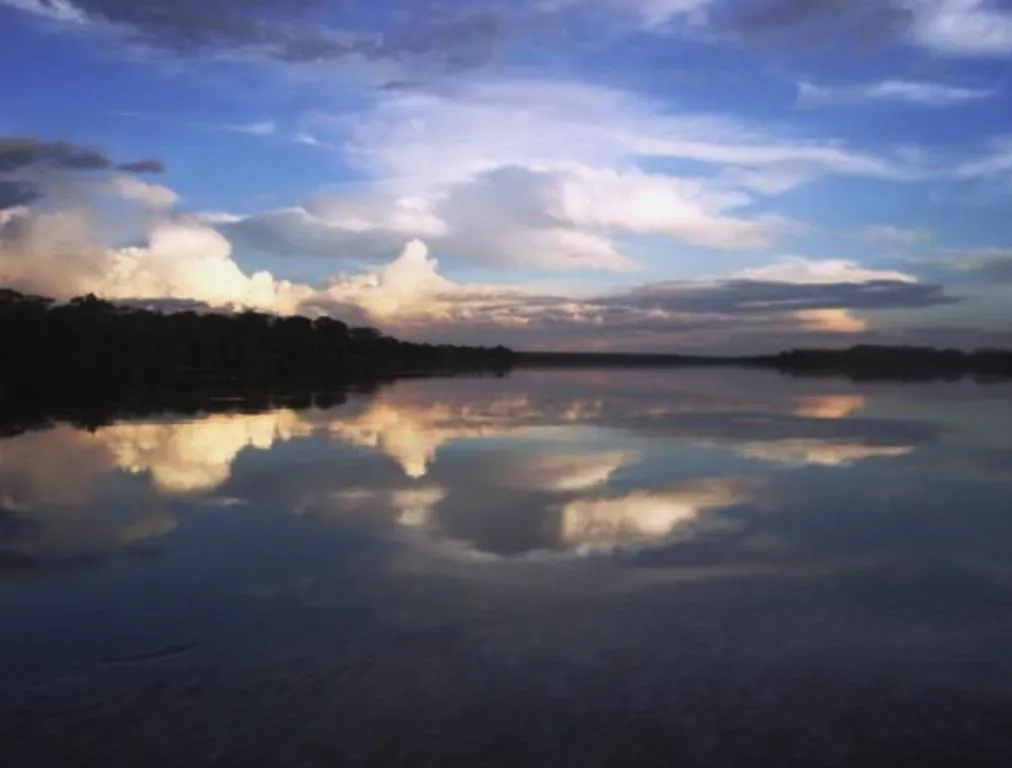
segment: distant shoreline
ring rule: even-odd
[[[773,370],[796,376],[841,376],[864,381],[882,380],[905,381],[958,380],[968,378],[984,381],[1012,379],[1012,350],[980,350],[969,352],[922,347],[884,346],[859,345],[845,349],[807,349],[786,351],[773,355],[743,356],[719,356],[664,354],[559,352],[514,352],[515,366],[521,368],[675,368],[708,367],[749,368]]]
[[[4,363],[0,382],[0,424],[19,426],[60,414],[76,415],[85,423],[100,423],[124,411],[203,407],[208,397],[239,396],[255,402],[270,402],[271,397],[352,391],[412,376],[503,375],[517,369],[605,368],[622,369],[710,367],[771,370],[794,376],[840,376],[860,381],[952,381],[968,378],[982,382],[1012,380],[1012,350],[985,350],[969,352],[928,347],[862,346],[831,350],[793,350],[773,355],[727,356],[577,352],[521,352],[506,348],[408,342],[386,335],[376,328],[351,326],[331,317],[276,316],[252,311],[232,313],[164,312],[108,302],[91,295],[63,302],[0,288],[0,358]]]

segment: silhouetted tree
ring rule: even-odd
[[[501,370],[511,367],[514,355],[505,349],[405,343],[368,327],[353,328],[334,318],[279,317],[250,310],[234,314],[185,312],[167,313],[116,305],[89,294],[63,303],[0,288],[0,393],[8,396],[38,396],[43,393],[96,392],[130,394],[198,388],[238,388],[318,390],[361,379],[379,378],[409,371]]]

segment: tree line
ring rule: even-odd
[[[507,348],[420,344],[398,340],[371,327],[354,327],[331,317],[277,316],[254,311],[227,313],[184,311],[169,313],[115,304],[90,295],[63,302],[0,288],[0,392],[8,396],[85,390],[130,393],[195,389],[319,389],[365,380],[418,372],[503,371],[512,365],[513,353]]]
[[[795,375],[844,375],[861,380],[957,380],[968,376],[979,379],[1004,379],[1012,376],[1012,351],[1000,349],[979,349],[971,351],[921,346],[858,345],[845,349],[799,349],[786,351],[774,356],[754,359],[754,364],[776,368]]]

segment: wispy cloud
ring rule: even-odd
[[[988,0],[755,0],[755,2],[731,2],[720,5],[714,14],[714,23],[719,27],[745,37],[763,36],[790,41],[797,45],[829,44],[848,47],[884,44],[900,44],[922,48],[940,55],[955,57],[991,57],[1012,55],[1012,14]]]
[[[919,81],[895,80],[885,80],[877,82],[857,85],[834,86],[820,85],[809,82],[801,82],[798,87],[798,106],[809,107],[879,103],[900,103],[931,107],[953,106],[989,98],[997,95],[997,90],[950,85]]]
[[[913,13],[913,22],[910,32],[912,40],[938,53],[956,56],[1012,56],[1012,13],[997,8],[988,0],[906,0]]]
[[[918,176],[918,170],[900,156],[882,156],[848,148],[833,140],[778,140],[757,126],[725,118],[672,112],[632,93],[573,81],[488,78],[432,92],[383,92],[372,106],[357,114],[314,118],[301,135],[305,144],[330,146],[370,180],[356,200],[331,195],[290,210],[250,217],[231,233],[252,248],[251,235],[274,251],[307,255],[337,255],[352,249],[364,254],[389,252],[392,238],[421,237],[457,262],[503,267],[622,270],[636,266],[623,246],[623,237],[652,236],[712,249],[749,250],[766,248],[786,231],[784,218],[753,211],[758,204],[819,177],[837,175],[901,181]],[[645,170],[642,166],[659,158],[698,164],[701,170],[691,175]]]
[[[277,124],[271,120],[267,120],[243,124],[228,125],[222,126],[224,129],[253,136],[266,137],[276,135],[278,128]]]
[[[898,247],[909,247],[926,243],[932,239],[932,233],[927,229],[908,228],[887,224],[868,225],[862,229],[860,234],[867,241],[877,245]]]
[[[966,178],[977,178],[993,176],[1006,173],[1012,170],[1012,137],[1002,137],[992,141],[990,149],[983,156],[960,163],[956,168],[956,175]]]
[[[940,262],[940,266],[958,272],[971,275],[985,281],[1000,284],[1012,283],[1012,248],[993,247],[973,249],[953,252],[948,255]]]
[[[914,276],[894,270],[876,269],[866,268],[851,260],[813,260],[798,256],[790,256],[767,266],[743,270],[735,275],[741,279],[764,282],[776,282],[808,285],[829,284],[848,284],[881,281],[904,283],[918,282]]]

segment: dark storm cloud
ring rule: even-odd
[[[982,261],[978,269],[979,274],[986,279],[993,282],[1012,283],[1012,253],[990,257]]]
[[[13,207],[25,205],[35,200],[39,195],[37,188],[33,185],[24,182],[16,181],[7,181],[0,179],[0,211]]]
[[[43,194],[37,182],[37,172],[88,172],[116,170],[133,173],[160,173],[165,171],[165,163],[156,159],[146,159],[118,164],[102,151],[64,141],[50,141],[24,136],[0,137],[0,210],[33,202]]]
[[[393,11],[385,9],[369,16],[390,22],[382,28],[376,23],[363,29],[361,23],[364,4],[318,0],[251,0],[243,3],[232,0],[77,0],[74,5],[90,23],[109,25],[137,44],[181,54],[233,52],[293,63],[331,61],[357,55],[369,59],[425,59],[452,69],[479,65],[494,53],[497,41],[504,33],[502,16],[495,7],[477,8],[431,1],[407,4]]]
[[[163,161],[155,159],[149,159],[132,162],[124,163],[117,166],[119,170],[135,173],[164,173],[166,169],[166,165]]]
[[[0,137],[0,173],[10,173],[34,166],[46,166],[74,170],[99,170],[111,168],[113,163],[105,154],[97,150],[61,141],[45,141],[30,137]]]
[[[843,309],[866,310],[904,308],[920,308],[953,303],[959,300],[946,295],[943,286],[895,281],[875,281],[859,283],[804,284],[734,280],[715,284],[697,285],[682,283],[649,285],[622,294],[595,300],[599,304],[635,308],[721,314],[762,314],[776,312],[823,309]]]
[[[855,38],[867,43],[881,42],[902,35],[912,21],[912,10],[896,0],[743,0],[726,4],[717,12],[716,23],[723,30],[743,37],[776,38],[793,35],[811,44],[851,41]]]
[[[964,252],[954,250],[953,255],[940,259],[934,263],[935,267],[948,273],[967,277],[977,281],[996,283],[1012,283],[1012,249],[1002,248],[983,248]]]

